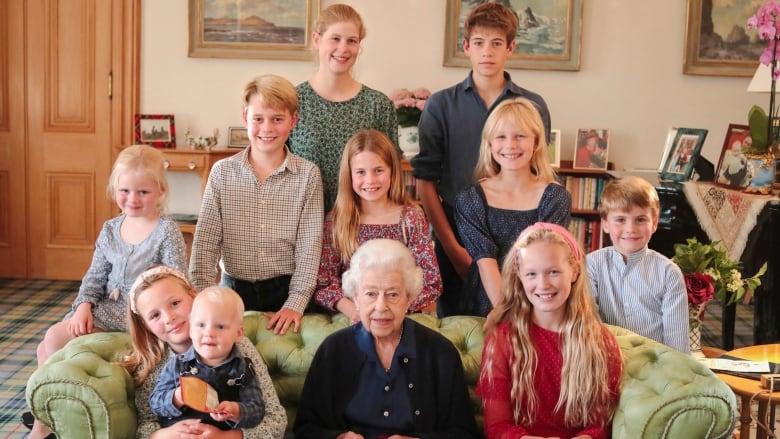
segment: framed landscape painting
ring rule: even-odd
[[[295,0],[250,2],[239,0],[189,0],[189,57],[269,59],[278,60],[312,60],[311,35],[315,18],[320,6],[320,0]]]
[[[506,69],[562,70],[579,71],[580,64],[583,0],[502,0],[501,3],[507,5],[518,15],[519,21],[515,50],[506,63]],[[470,62],[463,50],[463,24],[469,12],[485,0],[447,0],[446,10],[443,66],[470,67]]]
[[[695,162],[699,156],[703,145],[707,135],[708,130],[704,129],[678,128],[671,148],[664,159],[663,171],[659,174],[661,180],[682,182],[690,180],[693,173]]]
[[[727,1],[709,0],[687,0],[687,17],[685,35],[684,58],[683,73],[694,75],[741,76],[749,77],[753,75],[759,63],[759,58],[767,43],[756,38],[757,30],[748,30],[746,25],[748,18],[754,14],[760,4],[753,0],[731,0]]]

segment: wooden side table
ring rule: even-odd
[[[758,403],[758,417],[761,421],[766,418],[767,411],[771,402],[772,408],[780,403],[780,392],[766,393],[766,389],[760,388],[760,381],[732,375],[717,373],[718,378],[725,382],[741,400],[740,417],[740,439],[749,439],[751,419],[750,408],[750,401],[754,398]],[[767,361],[780,363],[780,344],[768,344],[747,347],[729,351],[726,355],[754,361]],[[756,439],[766,439],[767,431],[757,425],[756,434]],[[774,431],[774,425],[767,426]],[[774,423],[773,415],[769,422]]]

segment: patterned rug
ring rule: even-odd
[[[0,433],[0,439],[23,438],[28,431],[20,422],[21,413],[27,410],[25,398],[25,388],[28,379],[37,366],[36,355],[36,348],[49,326],[59,321],[69,310],[78,290],[79,282],[68,281],[0,279],[0,355]]]

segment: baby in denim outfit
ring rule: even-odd
[[[265,409],[259,385],[249,360],[239,355],[236,345],[244,336],[243,320],[244,306],[240,296],[231,288],[216,286],[205,289],[195,297],[190,316],[190,334],[193,344],[185,353],[171,358],[160,375],[150,399],[150,406],[159,419],[161,426],[166,427],[182,420],[196,418],[224,430],[255,427],[262,421]],[[220,403],[209,413],[200,412],[184,404],[179,377],[193,376],[203,380],[216,390]]]

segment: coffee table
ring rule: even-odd
[[[774,407],[780,403],[780,391],[771,393],[758,393],[767,390],[760,387],[760,381],[720,373],[715,374],[730,387],[737,397],[741,398],[740,420],[740,439],[749,439],[751,418],[750,409],[750,403],[751,397],[758,402],[758,420],[766,419],[767,410],[771,404],[772,414],[769,427],[774,431]],[[740,348],[727,352],[726,355],[754,361],[767,361],[780,363],[780,344],[766,344]],[[766,439],[768,433],[760,426],[756,427],[756,439]]]

